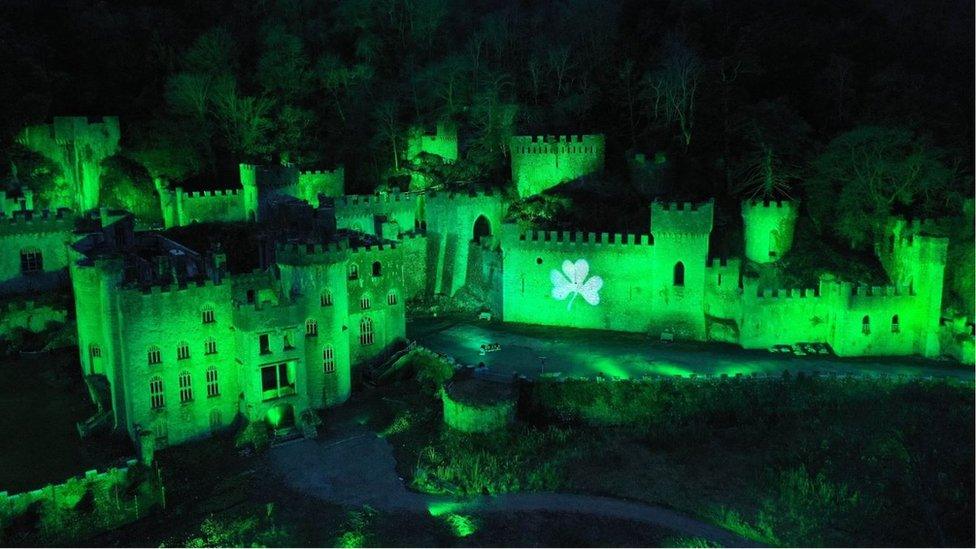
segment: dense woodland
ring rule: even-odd
[[[954,241],[950,277],[969,272],[952,289],[972,310],[972,209],[964,206],[973,193],[973,3],[965,0],[780,1],[776,0],[619,1],[281,0],[148,3],[70,0],[56,1],[9,0],[0,5],[0,152],[7,184],[45,188],[52,171],[13,142],[22,127],[61,115],[119,115],[125,152],[106,162],[107,197],[152,191],[151,176],[173,181],[229,179],[238,161],[290,162],[309,167],[346,166],[347,192],[372,192],[399,169],[409,127],[449,119],[460,125],[462,162],[439,173],[445,184],[500,188],[509,182],[506,142],[514,134],[603,133],[607,135],[607,184],[576,199],[576,208],[555,200],[525,207],[532,216],[615,230],[644,230],[649,193],[631,184],[626,174],[626,152],[664,153],[668,163],[666,186],[655,193],[675,199],[717,198],[721,233],[735,234],[739,200],[750,197],[793,197],[804,201],[797,250],[833,248],[869,255],[884,220],[890,214],[940,218]],[[718,241],[713,250],[725,254],[735,246]]]

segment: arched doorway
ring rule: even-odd
[[[484,237],[488,237],[492,236],[492,233],[490,221],[483,215],[481,215],[475,220],[473,232],[473,241],[478,242]]]

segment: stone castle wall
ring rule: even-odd
[[[520,197],[532,196],[561,183],[573,180],[602,171],[604,167],[605,145],[605,137],[601,134],[594,135],[550,136],[515,136],[511,139],[509,147],[511,156],[511,177]]]

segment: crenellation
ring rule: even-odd
[[[644,234],[639,235],[631,234],[603,232],[599,233],[589,232],[552,231],[528,230],[518,234],[518,241],[546,244],[569,245],[637,246],[653,246],[650,235]]]

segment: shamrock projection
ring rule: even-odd
[[[579,259],[575,263],[569,260],[565,260],[562,265],[562,271],[553,269],[550,276],[553,284],[552,297],[558,300],[563,300],[572,295],[567,305],[567,310],[571,309],[573,303],[577,296],[582,296],[585,301],[591,305],[598,305],[600,301],[599,292],[603,285],[603,279],[597,275],[587,279],[589,272],[588,262],[584,259]]]

